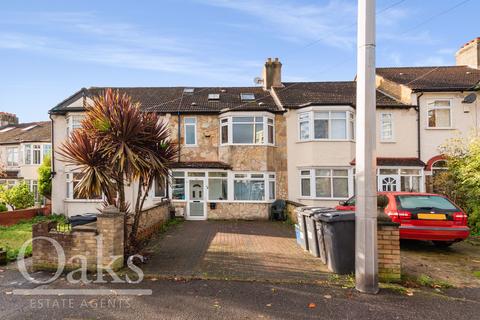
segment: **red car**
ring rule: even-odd
[[[388,203],[385,208],[385,212],[391,219],[394,222],[400,223],[400,238],[418,240],[431,241],[436,245],[442,247],[446,247],[456,242],[466,239],[469,235],[469,229],[467,225],[467,215],[456,205],[445,196],[437,194],[404,192],[379,192],[379,202]],[[335,207],[338,210],[355,210],[355,196]]]

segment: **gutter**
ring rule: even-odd
[[[417,112],[417,143],[418,149],[417,147],[418,153],[418,159],[422,160],[421,159],[421,140],[420,136],[421,132],[420,113],[420,99],[424,94],[423,92],[419,92],[421,93],[416,97],[417,101],[415,109]]]

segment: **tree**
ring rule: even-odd
[[[121,212],[125,212],[127,216],[126,223],[131,223],[131,230],[127,234],[128,251],[133,252],[137,247],[137,232],[145,200],[155,180],[163,181],[169,174],[169,165],[175,159],[177,152],[177,146],[171,142],[167,121],[160,120],[157,114],[141,112],[139,103],[133,103],[130,97],[125,94],[121,95],[118,91],[107,89],[104,94],[93,98],[93,103],[86,106],[86,116],[80,128],[74,131],[68,140],[62,146],[59,153],[65,162],[78,168],[82,174],[82,178],[76,186],[75,190],[80,196],[91,197],[97,194],[103,193],[105,197],[105,205],[115,205]],[[134,183],[138,186],[133,207],[125,200],[125,185]]]
[[[435,183],[442,186],[444,193],[448,196],[466,211],[469,217],[469,224],[473,233],[480,233],[480,138],[476,137],[469,139],[464,139],[460,138],[450,139],[441,149],[442,153],[446,155],[448,171],[440,175],[439,179]]]
[[[51,174],[51,157],[50,155],[45,157],[41,165],[38,169],[38,176],[39,174],[38,183],[38,189],[40,194],[45,197],[49,199],[51,198],[52,179]]]
[[[29,186],[24,182],[22,182],[10,188],[5,188],[5,186],[1,186],[0,191],[0,201],[8,205],[14,210],[24,209],[30,207],[34,206],[34,194],[30,191]]]

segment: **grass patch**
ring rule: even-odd
[[[0,226],[0,248],[3,248],[7,250],[7,257],[8,261],[14,261],[18,255],[19,250],[26,241],[31,239],[32,235],[32,226],[37,223],[43,221],[49,220],[64,221],[65,218],[62,216],[52,215],[47,217],[36,217],[30,220],[23,220],[16,224],[8,227]],[[26,256],[30,256],[32,252],[32,248],[30,243],[26,250]]]
[[[444,280],[442,280],[434,279],[427,275],[423,274],[421,274],[421,275],[417,277],[405,275],[402,276],[402,281],[404,286],[407,287],[416,287],[420,286],[433,288],[438,289],[444,289],[451,288],[454,286],[453,285]]]
[[[476,270],[478,271],[474,271],[473,274],[476,278],[480,279],[480,270]]]

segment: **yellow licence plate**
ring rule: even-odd
[[[444,214],[440,214],[424,213],[420,213],[417,215],[418,219],[433,220],[446,220],[446,215]]]

